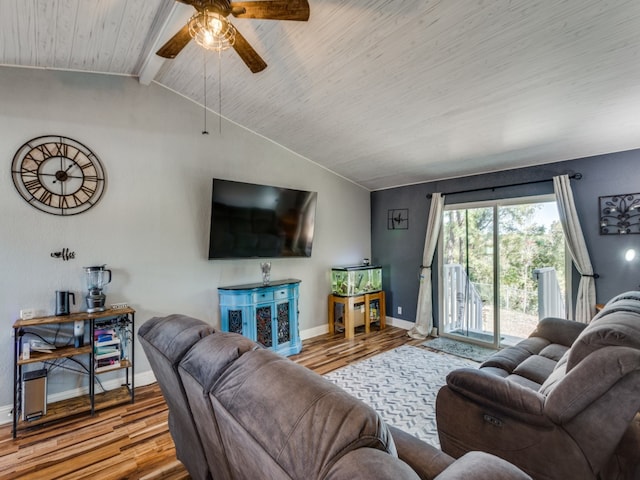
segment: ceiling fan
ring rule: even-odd
[[[254,74],[265,69],[267,65],[264,61],[247,41],[227,19],[230,14],[237,18],[307,21],[309,17],[310,11],[307,0],[275,0],[253,1],[205,0],[175,0],[181,3],[193,6],[198,11],[184,27],[180,30],[155,53],[159,56],[170,59],[175,58],[189,42],[193,39],[205,48],[221,51],[232,46],[244,62]],[[216,45],[208,46],[214,33]]]

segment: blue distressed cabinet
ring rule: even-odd
[[[239,333],[285,356],[299,353],[302,347],[299,334],[298,319],[298,301],[300,280],[294,279],[272,281],[268,286],[260,283],[231,286],[218,288],[220,310],[221,316],[221,327],[223,331]]]

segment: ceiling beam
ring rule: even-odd
[[[164,20],[159,22],[160,26],[152,35],[154,38],[148,51],[144,59],[142,60],[138,75],[139,81],[142,85],[149,85],[155,78],[166,59],[155,54],[163,45],[179,30],[185,25],[194,12],[193,7],[179,2],[173,1],[169,11]]]

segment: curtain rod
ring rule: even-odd
[[[457,194],[474,192],[486,190],[494,190],[499,188],[503,188],[519,186],[548,182],[554,179],[545,179],[543,180],[531,181],[505,185],[501,185],[492,187],[485,187],[473,189],[457,191],[453,192],[443,193],[443,195],[452,195]],[[581,173],[576,173],[569,176],[569,178],[579,180],[583,177]],[[427,194],[427,198],[431,198],[433,193]]]

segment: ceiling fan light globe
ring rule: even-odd
[[[225,50],[233,46],[235,39],[236,30],[230,22],[223,16],[218,13],[207,10],[204,10],[193,15],[188,23],[189,29],[189,33],[197,44],[208,50],[220,51]]]
[[[209,30],[212,34],[216,36],[220,35],[223,29],[223,24],[221,20],[218,18],[214,17],[209,20]]]

